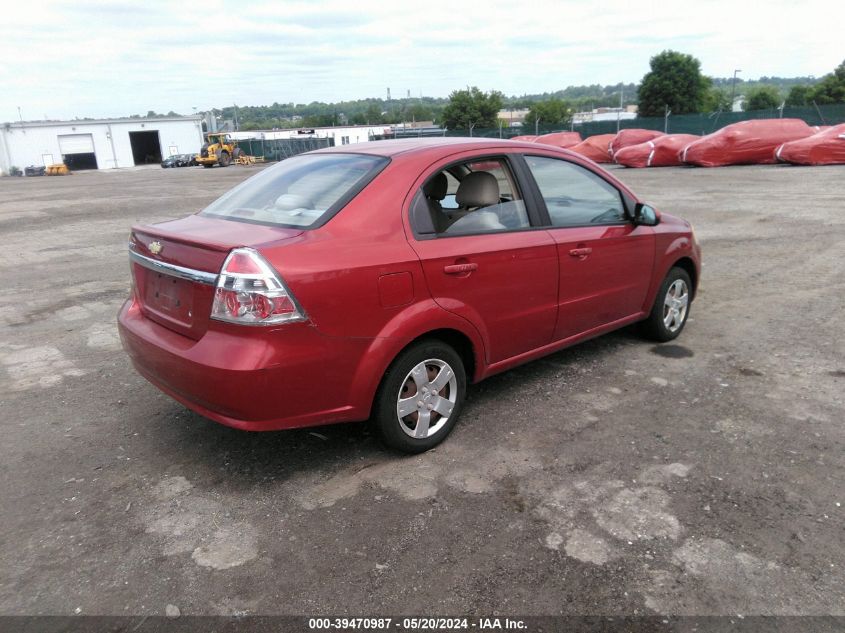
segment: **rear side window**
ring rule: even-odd
[[[428,178],[412,204],[411,219],[415,233],[422,235],[454,236],[464,234],[476,234],[530,228],[530,222],[526,207],[520,196],[512,174],[505,158],[493,157],[454,164]]]
[[[525,156],[526,161],[534,177],[547,208],[553,226],[563,227],[596,224],[612,224],[625,222],[626,218],[620,192],[614,187],[597,175],[578,165],[559,159],[534,156]]]
[[[355,154],[317,154],[291,157],[247,180],[225,194],[202,211],[201,215],[287,227],[312,228],[323,224],[345,205],[379,173],[389,161],[383,157]]]

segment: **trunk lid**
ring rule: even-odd
[[[196,340],[202,337],[208,328],[215,289],[214,282],[228,253],[234,248],[241,247],[257,248],[295,238],[302,234],[303,230],[267,226],[193,215],[185,218],[153,225],[140,225],[132,228],[129,248],[137,257],[130,255],[135,295],[145,316],[165,327]]]

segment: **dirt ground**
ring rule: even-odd
[[[162,614],[169,603],[185,614],[522,614],[845,614],[845,336],[845,168],[761,166],[718,169],[615,170],[616,174],[659,208],[691,219],[704,248],[702,289],[678,344],[654,346],[625,329],[472,386],[463,419],[446,443],[421,457],[402,457],[384,450],[363,424],[254,435],[226,428],[195,415],[157,391],[133,371],[115,335],[115,316],[128,291],[127,237],[129,226],[192,213],[253,172],[255,168],[118,170],[52,178],[0,178],[0,614]]]

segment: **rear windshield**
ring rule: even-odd
[[[311,228],[323,224],[345,205],[390,162],[384,157],[356,154],[317,154],[291,157],[245,181],[222,196],[201,212],[200,215],[288,227]]]

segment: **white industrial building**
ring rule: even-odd
[[[22,170],[29,166],[47,166],[64,162],[72,171],[83,169],[106,169],[158,163],[165,157],[175,154],[198,152],[203,141],[201,116],[29,122],[13,122],[0,124],[0,170],[8,174],[12,166]]]
[[[628,120],[632,120],[637,118],[637,106],[633,105],[629,105],[624,108],[616,108],[604,107],[582,112],[577,112],[573,114],[573,123],[576,125],[583,123],[607,121]]]
[[[251,131],[229,132],[230,136],[235,140],[256,139],[272,140],[282,139],[333,138],[335,146],[339,146],[370,141],[374,136],[387,135],[391,134],[391,126],[381,124],[379,125],[367,125],[335,127],[300,128],[257,131]]]

